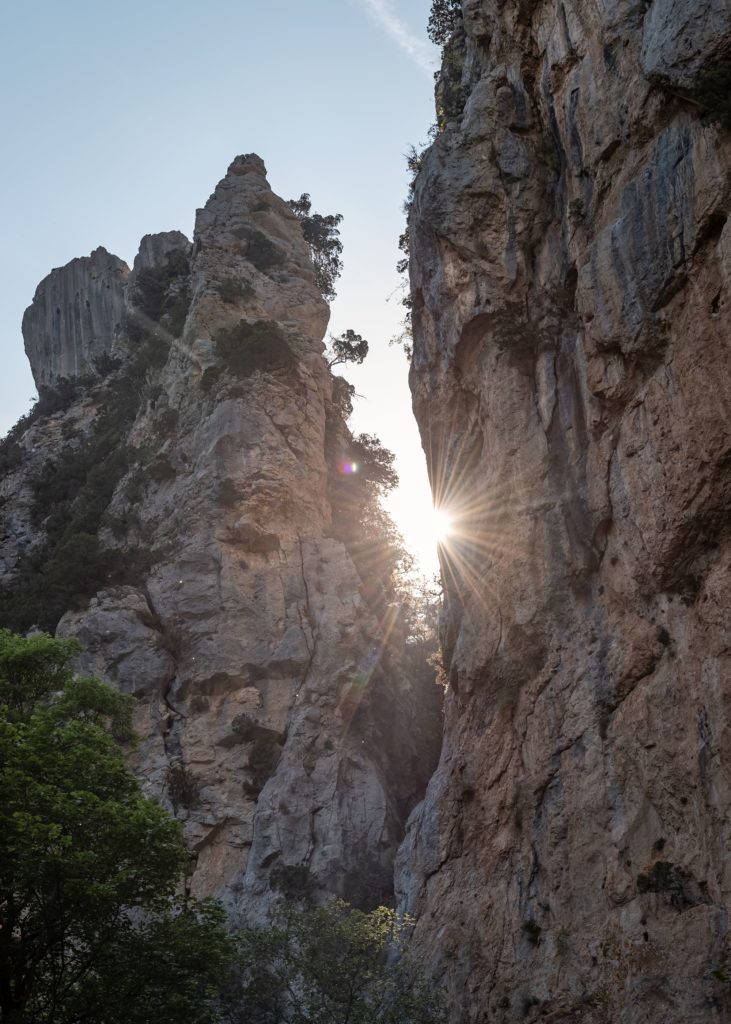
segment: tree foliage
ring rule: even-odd
[[[428,36],[435,45],[445,46],[454,32],[462,15],[461,0],[432,0],[432,4],[427,29]]]
[[[208,1024],[214,1020],[214,1000],[229,960],[230,949],[219,911],[211,905],[176,901],[175,894],[188,861],[179,826],[157,803],[144,797],[124,760],[121,743],[131,740],[131,700],[94,679],[74,679],[68,665],[80,648],[76,642],[39,635],[25,639],[0,630],[0,784],[3,796],[0,812],[0,1020],[5,1024],[142,1024]]]
[[[213,340],[217,356],[229,372],[241,378],[247,377],[257,371],[270,372],[279,369],[296,366],[297,360],[296,355],[280,326],[274,321],[258,320],[252,323],[242,319],[237,325],[219,329],[215,334]]]
[[[248,929],[241,934],[242,961],[247,967],[231,996],[237,1011],[228,1017],[235,1024],[318,1024],[435,1024],[445,1019],[440,994],[426,980],[406,952],[406,939],[410,923],[383,906],[369,913],[351,909],[342,901],[334,900],[324,906],[301,911],[287,904],[269,927]]]
[[[316,282],[324,298],[329,302],[335,298],[335,284],[343,268],[341,257],[343,247],[339,237],[338,227],[342,220],[342,214],[324,215],[312,212],[310,195],[304,192],[299,199],[290,200],[288,204],[300,222],[304,237],[309,246],[315,269]]]
[[[362,336],[351,329],[347,329],[344,333],[336,337],[330,335],[330,345],[326,356],[329,368],[349,361],[361,365],[369,352],[369,344]]]

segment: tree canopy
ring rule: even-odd
[[[432,4],[427,28],[427,32],[430,39],[436,45],[445,46],[455,30],[462,13],[461,0],[432,0]]]
[[[340,240],[338,227],[343,218],[341,214],[323,215],[312,212],[310,195],[304,192],[299,199],[290,200],[288,204],[300,222],[304,237],[309,246],[315,269],[316,282],[324,298],[330,302],[336,297],[335,284],[343,268],[341,257],[343,246]]]
[[[92,678],[74,678],[69,664],[80,648],[74,640],[56,640],[44,634],[23,639],[4,630],[0,632],[0,787],[4,796],[0,808],[0,1020],[5,1024],[117,1024],[123,1018],[129,1024],[209,1024],[214,1020],[213,1000],[229,958],[230,944],[216,907],[175,898],[189,860],[182,841],[180,827],[155,801],[145,798],[124,760],[122,744],[131,741],[131,700]]]
[[[330,335],[330,345],[326,356],[329,368],[348,362],[353,362],[361,365],[369,352],[369,344],[362,336],[351,329],[347,329],[344,333],[336,337]]]
[[[368,912],[354,910],[338,899],[323,906],[299,910],[289,903],[278,913],[270,926],[244,930],[240,936],[243,963],[247,966],[232,994],[238,1012],[230,1018],[236,1024],[327,1024],[436,1024],[444,1019],[444,1008],[437,988],[428,983],[405,949],[410,922],[384,907]]]

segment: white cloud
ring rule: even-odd
[[[371,16],[397,44],[421,69],[431,77],[438,64],[429,44],[415,35],[394,11],[389,0],[361,0],[362,4]]]

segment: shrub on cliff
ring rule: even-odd
[[[103,546],[98,534],[116,487],[132,465],[136,452],[126,444],[126,435],[147,395],[149,376],[166,362],[169,346],[163,339],[148,336],[125,364],[110,386],[100,392],[101,407],[89,431],[62,449],[55,460],[48,460],[30,481],[32,497],[31,517],[45,532],[44,540],[20,559],[11,578],[0,585],[0,623],[23,633],[35,625],[52,632],[64,612],[109,583],[130,581],[150,556],[143,551],[121,553]]]
[[[462,16],[461,0],[432,0],[431,10],[427,27],[427,32],[430,39],[435,45],[445,46],[454,32]]]
[[[189,262],[186,253],[181,250],[172,250],[163,265],[141,269],[136,278],[133,297],[136,306],[147,320],[158,322],[164,319],[175,337],[181,334],[190,303],[190,295],[188,286]]]
[[[711,120],[719,122],[727,128],[731,127],[731,58],[725,58],[706,68],[700,73],[693,87],[692,93],[694,100],[703,107],[707,117]]]
[[[279,325],[272,321],[259,320],[252,323],[241,319],[238,325],[220,329],[213,337],[216,354],[221,362],[229,372],[239,377],[247,377],[257,371],[264,372],[296,366],[297,361],[296,356]]]
[[[316,282],[324,298],[329,302],[335,298],[335,284],[343,268],[341,257],[343,247],[339,237],[338,227],[342,220],[342,215],[323,215],[312,212],[310,194],[304,193],[296,200],[290,200],[288,204],[300,222],[304,237],[308,244],[315,269]]]
[[[330,335],[330,344],[326,356],[329,368],[348,362],[352,362],[361,365],[369,352],[369,343],[362,337],[350,328],[337,337]]]
[[[74,679],[68,665],[80,648],[76,642],[39,635],[26,639],[0,630],[0,784],[4,796],[0,808],[0,1019],[6,1024],[119,1024],[212,1024],[217,1019],[214,1003],[233,953],[218,907],[175,899],[188,860],[179,826],[157,803],[144,797],[124,758],[124,745],[132,739],[130,720],[133,701],[94,679]]]

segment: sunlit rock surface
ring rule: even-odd
[[[316,286],[310,253],[295,215],[269,188],[261,159],[252,155],[237,158],[198,216],[192,245],[179,231],[144,237],[126,289],[121,269],[103,283],[106,306],[96,304],[90,261],[75,261],[42,283],[25,321],[37,380],[76,374],[93,353],[109,350],[123,312],[124,332],[110,376],[62,411],[35,422],[21,439],[22,459],[2,483],[1,553],[6,581],[18,570],[18,550],[40,551],[46,520],[29,521],[30,478],[58,460],[65,446],[81,447],[150,337],[153,360],[130,395],[140,408],[124,438],[132,464],[115,488],[100,533],[126,578],[101,590],[79,610],[71,606],[60,622],[58,634],[80,637],[86,648],[79,665],[138,698],[136,726],[141,739],[132,761],[145,786],[185,820],[185,837],[197,857],[193,893],[221,897],[233,916],[259,917],[280,897],[338,893],[360,906],[373,906],[392,895],[394,854],[410,810],[421,796],[438,753],[438,703],[417,695],[402,662],[403,635],[394,609],[367,598],[363,581],[334,527],[329,483],[350,435],[333,394],[335,382],[321,353],[329,312]],[[265,321],[281,330],[293,354],[291,365],[237,376],[216,364],[214,334],[241,321]],[[69,309],[89,295],[94,341],[72,323],[46,341],[38,324],[48,320],[56,291],[65,293]],[[104,267],[123,267],[104,253]]]
[[[456,515],[458,531],[443,552],[446,604],[442,628],[449,688],[443,755],[423,805],[413,814],[398,864],[401,905],[417,915],[416,952],[449,983],[454,1021],[693,1024],[729,1020],[729,986],[713,974],[724,962],[731,895],[730,811],[731,369],[729,352],[731,136],[705,115],[696,85],[731,44],[728,3],[709,0],[608,3],[468,0],[437,91],[443,131],[426,155],[416,185],[411,222],[414,351],[410,383],[435,495]]]

